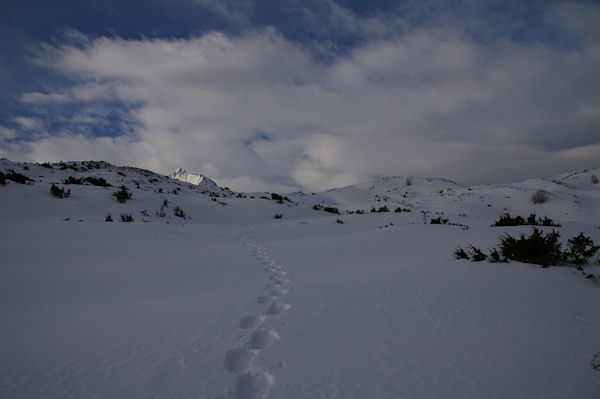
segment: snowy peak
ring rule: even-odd
[[[220,187],[212,180],[201,174],[189,173],[185,170],[180,168],[174,172],[169,175],[169,177],[183,182],[199,186],[206,189],[216,189]]]

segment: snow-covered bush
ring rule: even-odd
[[[533,195],[531,200],[534,204],[538,204],[546,202],[548,199],[548,193],[544,190],[537,190]]]

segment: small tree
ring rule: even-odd
[[[468,254],[463,248],[459,247],[454,251],[455,258],[458,259],[469,259],[469,255]]]
[[[600,249],[600,246],[594,244],[593,240],[589,237],[586,237],[581,231],[579,235],[568,240],[568,250],[566,254],[569,260],[577,266],[577,268],[581,268],[582,265],[588,263],[589,259]]]
[[[121,186],[119,191],[114,192],[112,195],[116,198],[119,203],[124,203],[132,197],[132,193],[129,192],[127,187],[125,185]]]
[[[131,214],[121,214],[120,217],[121,222],[134,222],[134,220],[135,220]]]
[[[50,189],[50,191],[53,196],[61,199],[70,197],[71,194],[70,189],[65,192],[64,187],[60,188],[59,188],[53,183]]]
[[[480,249],[472,245],[470,246],[471,250],[471,257],[472,261],[477,262],[479,262],[485,260],[487,257]]]
[[[522,232],[520,238],[516,239],[509,235],[502,236],[500,245],[501,253],[504,258],[527,263],[539,264],[545,267],[559,263],[564,258],[561,249],[561,244],[559,240],[560,234],[554,230],[544,236],[542,232],[535,227],[530,236],[526,238]]]
[[[599,179],[597,175],[593,175],[592,174],[591,179],[592,184],[597,184],[599,181]]]
[[[177,206],[174,211],[174,215],[178,217],[180,217],[184,219],[186,218],[186,216],[182,209],[178,206]]]
[[[105,221],[108,222],[112,222],[114,221],[111,214],[110,213],[106,216]]]
[[[274,217],[276,219],[280,219],[284,216],[281,214],[275,214]]]
[[[528,216],[527,220],[527,224],[531,226],[535,226],[538,225],[536,213],[532,213]]]

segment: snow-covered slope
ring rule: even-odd
[[[485,249],[496,245],[499,235],[531,231],[531,226],[490,227],[500,214],[548,216],[563,225],[557,229],[563,241],[581,231],[600,243],[599,186],[591,181],[598,169],[504,185],[467,186],[438,178],[392,177],[320,193],[246,194],[219,188],[208,189],[137,168],[119,167],[102,162],[73,162],[41,165],[0,160],[0,171],[6,182],[0,189],[0,397],[15,398],[146,397],[169,398],[461,398],[468,397],[527,398],[596,398],[600,388],[600,372],[589,365],[600,348],[600,278],[586,279],[572,267],[545,268],[523,263],[477,263],[453,259],[455,246],[472,244]],[[125,185],[132,197],[121,204],[113,194]],[[547,191],[547,202],[535,204],[530,199],[537,190]],[[50,195],[53,184],[71,195],[62,199]],[[450,220],[447,225],[431,225],[430,220],[439,216]],[[585,272],[600,276],[600,266],[585,265]],[[121,214],[134,217],[132,224],[119,222]],[[104,222],[109,213],[116,222]]]
[[[203,189],[208,190],[214,190],[218,189],[218,185],[214,181],[207,177],[201,174],[189,173],[181,168],[179,168],[168,176],[173,179],[199,186]]]

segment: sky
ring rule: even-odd
[[[600,6],[599,2],[434,0],[363,1],[353,0],[92,0],[20,1],[2,0],[0,8],[0,156],[17,161],[104,160],[115,164],[136,166],[167,174],[179,167],[211,177],[221,185],[240,191],[316,191],[358,183],[384,176],[438,176],[469,184],[510,182],[600,166]]]

